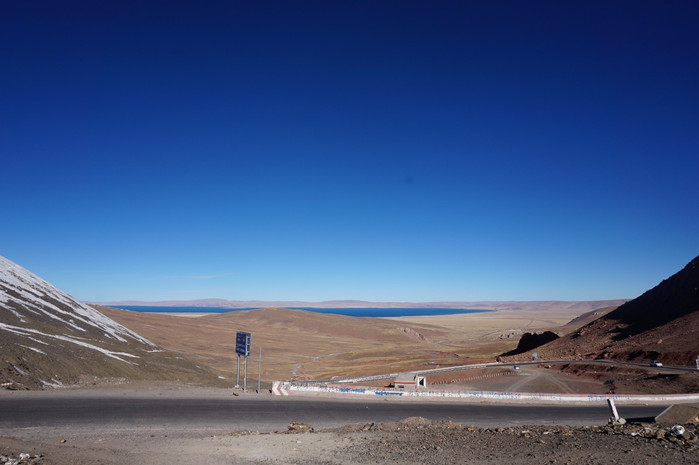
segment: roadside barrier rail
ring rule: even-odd
[[[479,401],[501,401],[531,403],[605,403],[610,399],[617,403],[630,404],[644,404],[653,403],[657,404],[699,402],[699,393],[687,394],[647,395],[615,394],[565,394],[487,391],[466,391],[423,389],[406,389],[366,387],[351,385],[298,383],[274,381],[271,394],[284,396],[295,395],[319,395],[324,394],[416,398],[449,399],[459,399]]]

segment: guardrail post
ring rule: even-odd
[[[625,418],[620,418],[619,416],[615,405],[613,399],[609,398],[608,397],[607,401],[610,408],[612,414],[612,418],[610,418],[610,421],[615,424],[625,424],[626,422]]]

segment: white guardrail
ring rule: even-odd
[[[327,385],[308,384],[274,381],[272,388],[272,394],[281,396],[298,395],[317,395],[326,394],[367,396],[402,397],[409,398],[414,397],[438,399],[451,399],[503,401],[511,402],[534,403],[603,403],[611,399],[617,403],[632,404],[637,404],[658,403],[656,404],[699,402],[699,394],[636,395],[616,394],[561,394],[514,392],[480,391],[430,390],[425,389],[407,390],[327,384]]]

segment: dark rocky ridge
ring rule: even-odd
[[[609,320],[613,320],[625,325],[624,329],[619,329],[615,338],[619,340],[668,323],[683,316],[699,311],[699,255],[677,273],[635,299],[622,305],[602,318]]]
[[[513,350],[502,355],[504,356],[509,356],[524,353],[530,351],[559,338],[557,334],[551,331],[546,331],[542,333],[524,333],[520,339],[517,347]]]
[[[696,257],[680,271],[643,294],[601,317],[566,335],[537,349],[541,357],[550,359],[569,358],[607,358],[621,360],[646,361],[656,359],[670,365],[695,366],[695,361],[699,354],[699,257]]]

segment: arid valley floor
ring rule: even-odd
[[[568,331],[566,325],[581,314],[594,310],[591,305],[562,303],[558,305],[549,304],[541,308],[531,304],[519,304],[493,312],[438,316],[388,318],[360,318],[275,308],[219,314],[173,314],[139,313],[98,306],[101,312],[166,349],[182,353],[194,361],[217,369],[228,377],[235,376],[236,363],[234,334],[238,331],[246,331],[252,334],[252,347],[248,372],[251,379],[257,380],[259,351],[262,350],[262,381],[315,379],[376,374],[494,361],[497,356],[516,347],[521,335],[526,332],[541,332],[545,330]]]

